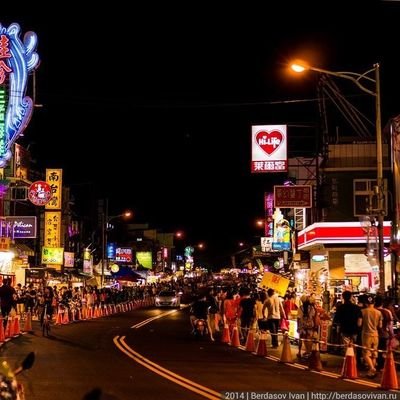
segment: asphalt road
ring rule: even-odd
[[[20,375],[20,381],[24,384],[27,400],[81,400],[88,393],[98,387],[103,393],[102,399],[131,400],[135,399],[148,400],[154,399],[161,400],[216,399],[223,398],[221,393],[230,392],[229,399],[241,398],[246,399],[252,392],[287,391],[364,391],[377,389],[362,383],[339,379],[334,370],[318,372],[303,370],[300,365],[288,365],[277,362],[280,350],[270,351],[267,359],[216,341],[196,340],[190,334],[188,309],[178,311],[149,308],[131,311],[93,320],[52,327],[51,338],[42,337],[37,322],[33,322],[34,334],[26,334],[5,343],[1,348],[1,354],[12,366],[16,366],[31,351],[35,351],[36,359],[33,368]],[[245,392],[245,396],[239,397],[235,392]]]

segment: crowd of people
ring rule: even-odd
[[[342,345],[342,350],[350,343],[355,344],[358,366],[367,369],[367,377],[373,377],[383,368],[385,351],[389,345],[396,345],[395,325],[400,321],[400,310],[393,305],[391,298],[364,294],[355,297],[351,291],[344,291],[330,312],[326,311],[315,295],[300,295],[293,289],[289,289],[284,296],[280,297],[273,288],[259,288],[253,281],[221,286],[205,278],[201,280],[188,282],[176,281],[169,284],[169,288],[184,293],[186,288],[197,297],[191,298],[190,321],[193,332],[198,319],[205,321],[210,341],[227,326],[231,335],[235,326],[238,330],[240,341],[244,344],[251,328],[260,333],[270,333],[271,346],[276,349],[279,345],[279,334],[289,331],[289,321],[296,321],[297,328],[298,358],[307,358],[311,353],[311,347],[314,340],[319,338],[321,321],[329,319],[333,327],[328,342]],[[1,313],[5,322],[8,315],[15,312],[23,318],[26,312],[30,311],[35,319],[43,320],[44,310],[51,316],[61,307],[69,313],[79,309],[83,316],[88,308],[121,303],[156,295],[162,288],[159,284],[144,285],[119,289],[115,288],[79,287],[72,288],[47,286],[39,289],[30,284],[26,287],[19,284],[12,288],[10,280],[4,279],[0,291],[0,301]]]
[[[342,340],[346,343],[354,343],[356,346],[357,361],[359,366],[367,370],[367,377],[375,377],[379,371],[383,369],[384,365],[384,354],[388,347],[394,345],[393,341],[396,337],[394,327],[398,320],[398,314],[390,297],[377,296],[365,294],[358,296],[358,300],[357,305],[353,294],[349,291],[344,291],[342,295],[343,302],[337,306],[333,321],[338,327],[338,331]]]
[[[269,332],[271,339],[271,346],[276,349],[279,345],[278,335],[289,330],[289,320],[297,321],[298,347],[297,357],[306,358],[310,356],[313,342],[320,339],[321,322],[328,319],[336,332],[327,338],[328,343],[335,342],[343,353],[350,342],[356,347],[358,365],[367,371],[367,377],[374,377],[384,367],[384,355],[389,345],[397,345],[394,327],[399,320],[398,311],[393,305],[391,298],[379,296],[362,294],[356,297],[349,291],[344,291],[331,313],[327,312],[315,295],[299,295],[294,291],[288,290],[283,299],[272,288],[266,289],[253,288],[244,285],[216,289],[212,287],[202,290],[192,306],[190,319],[192,324],[198,319],[206,320],[210,339],[214,340],[216,332],[221,332],[224,326],[228,325],[230,336],[235,326],[239,329],[240,341],[244,344],[250,328],[260,332]]]
[[[58,287],[54,286],[35,287],[31,282],[28,286],[18,284],[13,287],[9,279],[4,279],[3,283],[0,287],[0,300],[1,314],[5,322],[10,314],[19,315],[23,320],[28,310],[31,314],[32,318],[42,322],[44,317],[45,311],[51,320],[60,308],[69,313],[79,314],[84,316],[88,308],[95,307],[100,307],[104,305],[124,303],[129,301],[142,299],[148,296],[154,296],[158,288],[154,285],[147,285],[135,287],[111,288],[104,288],[100,289],[96,286],[81,286],[72,288],[65,286]],[[76,313],[79,309],[80,313]]]

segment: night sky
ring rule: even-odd
[[[255,228],[255,220],[263,216],[263,193],[284,180],[285,174],[250,174],[251,124],[289,124],[289,156],[313,153],[320,120],[316,98],[316,75],[294,79],[285,73],[288,62],[297,57],[311,60],[313,65],[333,71],[366,72],[376,61],[381,63],[383,124],[400,112],[397,94],[400,87],[399,35],[400,1],[362,2],[362,11],[328,1],[315,7],[308,5],[294,7],[288,2],[261,6],[241,5],[222,8],[204,2],[182,6],[148,4],[147,8],[115,2],[85,11],[69,2],[67,7],[57,4],[47,17],[39,6],[23,14],[21,5],[15,10],[2,10],[0,22],[5,26],[18,21],[23,34],[30,29],[38,34],[41,64],[37,71],[37,102],[44,105],[36,110],[21,142],[29,146],[39,168],[63,168],[65,184],[70,184],[82,212],[87,212],[94,197],[108,197],[111,215],[129,207],[135,211],[135,222],[147,222],[166,231],[184,230],[190,243],[204,241],[210,254],[218,257],[214,263],[222,263],[241,240],[248,241],[261,233]],[[286,100],[305,100],[287,104]],[[361,93],[353,86],[352,93]]]

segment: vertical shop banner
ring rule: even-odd
[[[50,185],[52,192],[52,197],[50,201],[45,205],[45,209],[57,209],[57,210],[62,208],[62,169],[46,169],[46,182]]]
[[[264,199],[265,221],[265,237],[269,238],[273,236],[273,224],[274,202],[274,194],[271,192],[267,192],[265,193],[264,194]]]
[[[61,211],[53,211],[55,212],[45,211],[44,238],[44,247],[60,247],[61,237]]]
[[[73,252],[64,252],[64,267],[72,268],[74,267],[75,257],[75,253]]]

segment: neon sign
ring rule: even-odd
[[[28,74],[37,67],[39,63],[39,59],[38,55],[35,51],[37,44],[37,37],[35,33],[30,31],[25,33],[22,43],[19,37],[20,31],[20,27],[17,23],[13,23],[7,28],[0,24],[0,167],[4,167],[11,156],[11,146],[21,134],[28,124],[32,114],[33,108],[33,102],[31,98],[25,95],[28,79]]]

